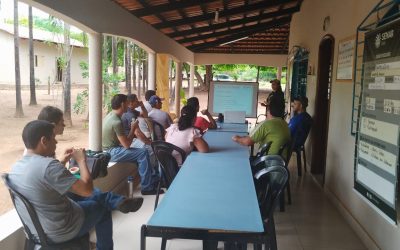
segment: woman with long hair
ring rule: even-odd
[[[195,147],[198,152],[205,153],[209,151],[209,147],[206,141],[202,137],[198,129],[194,128],[194,124],[197,114],[196,110],[190,106],[184,106],[181,110],[181,115],[177,124],[173,124],[168,128],[166,130],[166,141],[184,150],[188,155]],[[180,166],[183,162],[179,154],[174,154],[175,158]]]

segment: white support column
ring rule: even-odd
[[[151,90],[155,90],[156,82],[156,64],[155,53],[149,52],[148,55],[148,89]]]
[[[190,73],[189,90],[189,98],[194,96],[194,76],[195,66],[193,64],[189,64],[190,66]]]
[[[282,74],[282,67],[280,66],[281,67],[277,67],[277,79],[280,80],[281,80]]]
[[[175,76],[176,80],[175,85],[175,111],[178,118],[180,115],[180,101],[181,103],[180,95],[180,91],[182,84],[182,62],[177,62],[176,65],[176,72]]]
[[[88,33],[89,47],[89,149],[92,150],[97,151],[102,149],[102,39],[102,35],[98,33]]]

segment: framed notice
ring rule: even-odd
[[[356,190],[387,216],[395,225],[397,221],[397,200],[398,188],[397,188],[399,164],[400,110],[400,20],[396,20],[365,34],[364,47],[362,89],[360,111],[356,137],[355,162],[355,173],[354,186]]]
[[[355,46],[355,38],[353,35],[351,38],[343,39],[345,40],[340,40],[338,46],[338,52],[337,69],[336,80],[340,82],[341,81],[352,81],[353,79],[354,56]]]

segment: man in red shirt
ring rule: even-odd
[[[202,134],[207,130],[210,129],[216,129],[217,127],[217,125],[215,121],[207,109],[205,109],[200,112],[204,115],[207,116],[208,120],[200,116],[197,116],[195,122],[194,127],[198,128]],[[188,99],[187,100],[187,104],[188,106],[192,106],[198,113],[200,109],[198,97],[192,97]]]

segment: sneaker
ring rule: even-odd
[[[143,191],[142,189],[141,194],[144,195],[156,195],[157,193],[157,189],[152,189],[154,190]],[[159,194],[164,194],[164,190],[160,189]]]
[[[120,212],[124,213],[135,212],[138,210],[139,210],[143,203],[143,199],[142,197],[138,197],[136,198],[126,198],[120,202],[117,206],[117,208]]]

